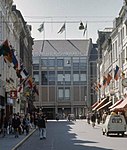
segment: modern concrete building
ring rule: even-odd
[[[40,40],[34,41],[33,52],[33,77],[35,78],[35,82],[38,84],[39,90],[39,97],[36,97],[36,101],[34,103],[35,107],[45,112],[48,118],[54,118],[58,112],[62,118],[66,116],[71,113],[75,114],[75,116],[83,115],[84,116],[86,112],[85,112],[87,108],[91,105],[91,97],[96,99],[96,96],[93,97],[91,92],[93,92],[90,87],[91,87],[91,82],[90,70],[96,70],[96,66],[97,65],[91,65],[96,62],[96,58],[94,54],[97,54],[96,46],[92,44],[92,39],[86,40]],[[96,71],[92,73],[96,79]],[[93,57],[92,57],[91,52],[93,53]],[[90,62],[91,59],[91,63]]]

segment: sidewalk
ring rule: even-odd
[[[14,135],[7,135],[3,138],[0,134],[0,150],[16,150],[24,141],[25,143],[25,139],[26,140],[37,130],[35,129],[31,129],[29,134],[27,136],[24,134],[19,136],[19,138],[15,138]]]

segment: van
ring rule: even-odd
[[[107,137],[110,133],[116,133],[118,135],[124,136],[124,132],[126,132],[126,123],[125,119],[123,115],[108,115],[106,118],[106,119],[103,125],[102,126],[102,132],[104,136],[106,133]]]

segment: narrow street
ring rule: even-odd
[[[27,149],[34,150],[66,150],[64,149],[71,150],[117,150],[126,150],[126,144],[127,136],[123,137],[111,136],[107,137],[103,135],[102,134],[101,129],[101,125],[98,126],[98,125],[93,128],[92,127],[92,126],[87,124],[85,120],[78,120],[75,122],[61,121],[55,122],[57,121],[48,121],[47,124],[47,138],[42,140],[39,139],[38,129],[21,147],[17,150],[29,150]]]

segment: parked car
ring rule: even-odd
[[[124,134],[126,131],[126,123],[125,119],[123,115],[108,115],[106,118],[105,122],[102,127],[102,132],[104,136],[106,133],[107,136],[112,133],[114,133],[118,135],[124,136]]]

